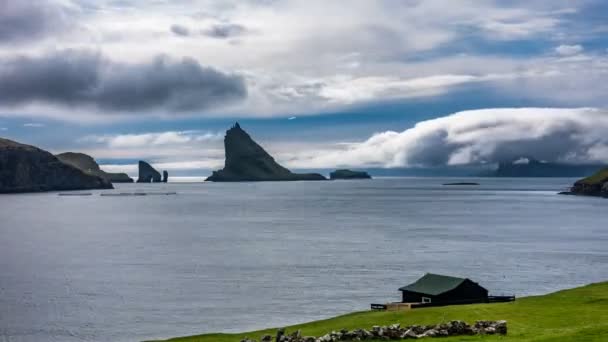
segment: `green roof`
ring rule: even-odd
[[[464,282],[467,278],[461,278],[449,276],[428,273],[415,282],[399,289],[401,291],[407,291],[431,295],[438,295],[454,289]]]

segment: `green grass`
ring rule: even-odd
[[[303,335],[320,336],[334,330],[364,328],[368,329],[375,325],[384,325],[399,323],[403,325],[422,324],[435,324],[451,320],[462,320],[472,323],[477,320],[499,320],[503,319],[508,321],[508,336],[475,336],[444,338],[440,341],[603,341],[608,341],[608,282],[604,282],[541,296],[528,297],[509,303],[483,304],[417,309],[409,311],[395,312],[359,312],[324,320],[288,327],[288,332],[301,328]],[[233,334],[211,334],[171,339],[166,341],[177,342],[237,342],[247,336],[259,340],[263,334],[275,334],[276,328],[261,331]]]
[[[605,182],[608,178],[608,168],[605,168],[601,170],[590,176],[583,179],[579,180],[579,182],[591,185]]]

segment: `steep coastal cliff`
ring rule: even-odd
[[[260,181],[287,181],[310,180],[327,180],[322,175],[313,173],[309,174],[297,174],[292,172],[279,164],[259,145],[237,123],[227,131],[224,141],[225,149],[225,167],[221,170],[215,171],[206,181],[221,182]]]
[[[94,175],[88,174],[73,166],[64,163],[50,153],[35,147],[0,138],[0,193],[10,193],[79,190],[98,189],[113,189],[112,184],[105,179]]]
[[[100,168],[96,161],[91,156],[81,153],[67,152],[56,155],[57,158],[64,163],[75,167],[88,174],[89,174],[101,177],[113,183],[132,183],[133,179],[129,177],[126,173],[109,173],[102,170]]]

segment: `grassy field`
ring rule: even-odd
[[[604,282],[541,296],[522,298],[510,303],[482,304],[418,309],[401,312],[358,312],[325,320],[308,323],[287,328],[288,332],[301,328],[303,335],[320,336],[333,330],[363,328],[369,329],[374,325],[384,325],[399,323],[403,325],[422,324],[435,324],[451,320],[462,320],[472,323],[477,320],[508,320],[508,336],[478,336],[443,338],[439,341],[600,341],[608,342],[608,282]],[[274,334],[276,329],[236,334],[208,334],[167,340],[173,342],[237,342],[247,336],[258,339],[265,333]]]

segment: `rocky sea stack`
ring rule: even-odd
[[[75,167],[88,174],[104,178],[112,183],[133,183],[133,179],[129,177],[126,173],[109,173],[102,170],[100,168],[96,161],[90,156],[82,153],[66,152],[55,156],[64,163]]]
[[[354,171],[346,169],[340,169],[330,173],[330,179],[334,180],[343,179],[369,179],[373,178],[366,172],[362,171]]]
[[[579,180],[571,187],[570,192],[562,193],[565,194],[579,195],[604,197],[608,198],[608,168],[604,168],[591,176]]]
[[[237,123],[227,131],[224,141],[225,149],[225,165],[223,169],[218,171],[214,171],[207,181],[220,182],[260,181],[272,181],[327,180],[322,175],[313,173],[309,174],[297,174],[280,165],[259,145]]]
[[[11,193],[56,191],[102,189],[113,189],[112,184],[105,179],[94,175],[88,174],[73,166],[64,163],[50,153],[35,147],[0,138],[0,193]]]
[[[160,173],[156,170],[148,163],[144,161],[139,161],[138,166],[139,173],[137,183],[159,183],[162,181]],[[166,176],[168,179],[168,174]]]

